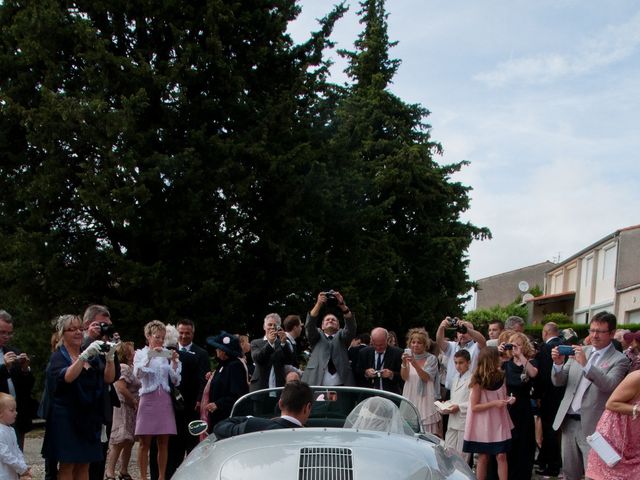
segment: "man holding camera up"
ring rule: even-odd
[[[460,320],[456,317],[446,317],[439,326],[436,335],[436,341],[444,356],[447,364],[447,372],[445,382],[445,387],[449,392],[456,373],[454,357],[456,352],[463,349],[469,351],[471,362],[470,370],[473,371],[475,368],[478,354],[480,350],[486,346],[486,341],[483,335],[479,332],[475,330],[473,324],[467,321]],[[445,336],[445,329],[456,329],[456,341],[448,341]]]
[[[85,330],[85,337],[82,344],[82,350],[86,349],[93,341],[100,340],[104,342],[101,348],[102,351],[107,352],[116,346],[111,343],[112,336],[115,332],[111,319],[109,311],[106,306],[96,304],[88,306],[83,315],[83,327]],[[120,407],[120,402],[114,387],[110,384],[105,384],[102,397],[103,401],[103,417],[105,421],[106,440],[102,438],[102,443],[105,459],[108,448],[108,441],[111,431],[113,407]],[[93,462],[90,464],[89,475],[89,480],[102,480],[104,476],[105,461],[98,462]],[[114,382],[119,380],[121,372],[119,362],[116,355],[114,359],[115,373]],[[104,371],[106,364],[106,356],[98,355],[100,371]]]
[[[318,294],[316,302],[314,306],[307,316],[305,324],[306,335],[312,350],[308,363],[303,373],[302,381],[312,386],[317,385],[334,386],[338,385],[355,386],[354,376],[349,363],[348,350],[351,341],[356,334],[356,323],[354,315],[346,305],[341,294],[336,291],[330,290]],[[341,312],[345,322],[344,328],[340,328],[338,317],[330,310],[337,310]],[[324,309],[325,310],[320,329],[317,325],[317,320]]]
[[[255,367],[250,383],[250,392],[262,389],[280,387],[285,385],[285,365],[292,364],[294,358],[293,353],[287,345],[287,337],[285,332],[281,326],[281,317],[275,313],[270,313],[264,318],[263,327],[265,334],[263,338],[251,341],[251,354]]]

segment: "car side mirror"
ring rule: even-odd
[[[194,420],[188,423],[188,431],[190,435],[194,436],[198,436],[207,431],[208,427],[207,422],[200,420]]]

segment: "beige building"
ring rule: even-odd
[[[612,312],[616,315],[619,324],[640,323],[640,224],[616,231],[551,268],[546,272],[544,284],[544,295],[532,299],[527,302],[529,310],[529,318],[532,323],[541,323],[544,315],[554,312],[561,312],[573,317],[575,323],[587,323],[594,314],[604,310]]]
[[[475,308],[478,309],[490,308],[498,305],[503,307],[512,303],[525,294],[532,288],[536,286],[542,289],[544,284],[545,275],[548,270],[556,264],[546,261],[541,263],[480,279],[476,281],[477,285],[475,303]]]

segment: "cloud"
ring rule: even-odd
[[[569,76],[583,75],[619,62],[635,54],[640,44],[640,13],[636,13],[627,23],[607,27],[598,34],[585,40],[572,55],[556,53],[549,53],[516,59],[511,59],[498,65],[494,70],[477,74],[473,78],[491,87],[500,87],[510,83],[545,84]]]

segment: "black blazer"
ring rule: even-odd
[[[207,382],[206,377],[207,373],[211,370],[210,358],[207,350],[199,346],[194,343],[192,343],[189,351],[194,353],[197,359],[198,369],[198,375],[199,389],[198,400],[200,399],[205,386]]]
[[[12,379],[16,394],[16,404],[17,416],[15,425],[17,430],[23,432],[30,431],[32,424],[32,418],[35,412],[34,405],[35,401],[31,399],[31,393],[35,380],[31,372],[23,372],[17,360],[9,369],[4,363],[0,367],[0,392],[9,393],[8,379]],[[9,352],[15,352],[18,356],[21,352],[15,348],[6,346],[0,350],[0,355]]]
[[[535,378],[533,385],[533,398],[541,400],[541,409],[545,411],[554,417],[564,395],[565,387],[563,386],[557,387],[553,385],[551,378],[553,363],[551,356],[552,349],[563,343],[560,338],[556,337],[541,345],[536,355],[536,359],[538,364],[538,374]]]
[[[400,374],[403,350],[399,348],[391,346],[387,346],[383,360],[383,367],[392,371],[394,374],[392,379],[382,378],[382,384],[383,390],[395,393],[402,394],[403,383]],[[365,386],[372,388],[378,384],[378,378],[369,379],[364,376],[364,371],[370,368],[375,368],[375,350],[373,346],[368,346],[360,350],[358,358],[358,376]]]
[[[270,371],[273,365],[275,374],[277,387],[284,386],[285,380],[284,366],[288,364],[292,364],[294,355],[290,348],[288,343],[283,347],[279,339],[276,339],[273,347],[264,339],[256,339],[251,342],[251,353],[255,368],[250,383],[250,391],[254,391],[262,389],[268,388]]]
[[[258,417],[231,417],[220,422],[215,426],[213,431],[218,440],[246,433],[276,429],[295,428],[300,428],[300,426],[283,418],[279,417],[271,419],[266,419]]]

